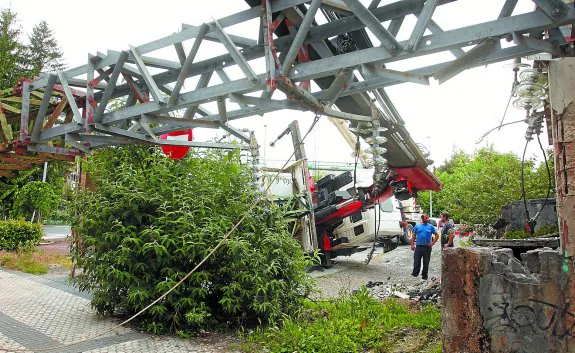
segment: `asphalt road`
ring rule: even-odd
[[[57,225],[59,226],[43,225],[44,233],[43,239],[46,240],[53,240],[64,239],[68,236],[71,235],[71,231],[70,226],[63,226]]]

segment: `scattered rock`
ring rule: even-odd
[[[440,304],[441,298],[441,285],[439,279],[433,278],[428,281],[422,281],[416,284],[409,285],[398,283],[388,283],[369,281],[366,286],[373,297],[380,299],[386,299],[390,297],[396,297],[422,303],[427,303]]]

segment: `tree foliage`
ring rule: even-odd
[[[14,171],[14,176],[10,177],[0,177],[0,218],[5,218],[11,215],[16,217],[24,215],[17,208],[16,204],[20,193],[24,188],[27,183],[34,182],[38,182],[42,180],[43,170],[43,166],[41,165],[29,170],[19,171]],[[48,163],[46,182],[51,191],[50,194],[55,194],[56,204],[60,205],[62,197],[64,191],[65,179],[71,167],[70,163],[63,161],[52,161]],[[53,208],[43,212],[43,217],[48,217],[57,209]],[[44,199],[44,195],[40,194],[30,195],[30,198]]]
[[[60,49],[51,29],[49,27],[46,21],[42,21],[34,26],[31,35],[29,35],[29,44],[26,48],[27,67],[29,71],[28,76],[34,76],[39,75],[40,72],[53,72],[65,69],[66,65],[64,64],[62,51]]]
[[[8,9],[1,9],[0,15],[0,88],[10,88],[17,84],[21,78],[32,78],[38,75],[41,71],[51,72],[66,68],[63,59],[63,54],[59,47],[51,29],[50,29],[46,21],[42,21],[33,27],[32,33],[28,35],[29,44],[22,42],[22,29],[17,20],[17,14]]]
[[[20,42],[21,28],[17,22],[17,15],[9,9],[2,9],[0,15],[0,88],[6,88],[11,87],[17,84],[20,78],[26,76],[24,69],[24,56],[25,46]]]
[[[39,181],[31,181],[33,182],[26,183],[18,192],[15,204],[11,214],[12,218],[18,218],[31,219],[33,213],[36,212],[42,214],[47,215],[58,207],[60,198],[51,185],[47,183]]]
[[[100,313],[134,314],[171,288],[198,264],[258,199],[260,194],[253,189],[249,169],[240,163],[239,152],[192,152],[182,161],[173,161],[160,154],[156,148],[126,147],[95,152],[85,167],[89,174],[93,187],[79,194],[74,206],[73,226],[80,236],[82,247],[73,246],[73,257],[84,270],[76,280],[80,289],[93,292],[92,306]],[[290,236],[281,208],[263,201],[254,208],[223,246],[186,281],[163,300],[139,317],[142,327],[152,332],[186,332],[218,322],[278,321],[284,314],[297,311],[311,285],[304,271],[309,262],[298,243]]]
[[[440,211],[448,211],[454,219],[470,223],[494,223],[500,216],[502,206],[512,201],[520,200],[522,196],[521,187],[521,159],[512,153],[499,153],[491,146],[476,151],[472,156],[460,151],[455,152],[450,159],[442,166],[435,170],[435,174],[444,185],[442,191],[432,194],[434,214],[438,215]],[[524,169],[526,198],[541,198],[547,196],[548,182],[546,166],[542,163],[535,167],[536,162],[535,158],[530,158],[525,161]],[[429,193],[421,192],[418,201],[424,209],[429,209]],[[552,160],[553,156],[549,155],[551,177],[554,178]],[[552,186],[552,196],[555,190]]]

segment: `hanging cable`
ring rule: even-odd
[[[509,97],[507,104],[504,111],[503,115],[499,124],[498,131],[499,131],[502,126],[505,126],[505,124],[503,124],[504,121],[510,104],[513,97],[515,96],[512,90],[512,94]]]
[[[548,181],[547,195],[542,205],[535,216],[533,217],[533,221],[536,221],[546,205],[549,199],[552,187],[552,181],[551,174],[546,154],[546,152],[543,147],[540,138],[539,134],[536,134],[538,143],[543,154],[544,161],[547,173]]]
[[[190,271],[178,282],[161,296],[156,299],[147,306],[126,320],[109,329],[76,342],[44,348],[16,349],[0,347],[0,351],[11,352],[45,352],[57,350],[67,347],[75,346],[79,344],[91,341],[110,333],[127,324],[159,302],[178,287],[186,280],[210,258],[225,242],[234,231],[240,226],[250,213],[264,198],[260,197],[251,205],[236,224],[225,234],[217,245]],[[316,114],[313,122],[308,130],[284,164],[274,176],[267,187],[261,195],[265,195],[269,190],[274,182],[278,179],[281,172],[289,163],[295,152],[301,145],[319,120],[320,115]]]
[[[354,184],[353,186],[355,191],[356,186],[357,174],[357,169],[359,157],[360,149],[360,139],[359,135],[357,135],[355,149],[355,155],[354,170],[354,174],[353,178],[354,180]]]
[[[378,233],[379,231],[379,227],[381,215],[379,215],[379,222],[378,219],[378,215],[380,211],[380,207],[379,201],[375,204],[374,209],[374,238],[373,243],[365,261],[365,265],[369,264],[373,256],[376,246]]]
[[[526,216],[526,218],[528,223],[530,222],[530,218],[528,209],[527,205],[525,189],[525,185],[524,168],[526,151],[528,146],[529,140],[527,140],[525,144],[525,145],[522,157],[521,166],[521,181],[522,195]]]

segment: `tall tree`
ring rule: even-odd
[[[25,48],[19,41],[22,30],[17,21],[17,14],[8,9],[2,9],[0,12],[0,88],[6,88],[14,86],[24,74],[23,61]]]
[[[53,32],[49,27],[46,21],[42,21],[36,25],[35,25],[29,38],[30,43],[27,47],[27,67],[29,71],[28,76],[31,77],[36,76],[41,72],[54,72],[64,69],[66,66],[63,59],[63,54],[58,45]]]
[[[490,224],[499,218],[502,206],[508,203],[522,198],[521,187],[521,158],[511,153],[502,153],[495,151],[491,146],[477,151],[472,155],[468,155],[460,151],[456,152],[444,165],[436,170],[436,175],[444,185],[443,190],[437,193],[433,193],[433,208],[436,212],[449,211],[454,218],[465,222]],[[543,163],[536,167],[536,162],[534,158],[525,160],[524,171],[526,198],[541,198],[547,195],[548,186],[547,169]],[[421,192],[418,201],[424,209],[429,209],[429,193]],[[554,176],[552,162],[549,166],[551,176]],[[554,188],[551,189],[551,198],[554,194]]]

